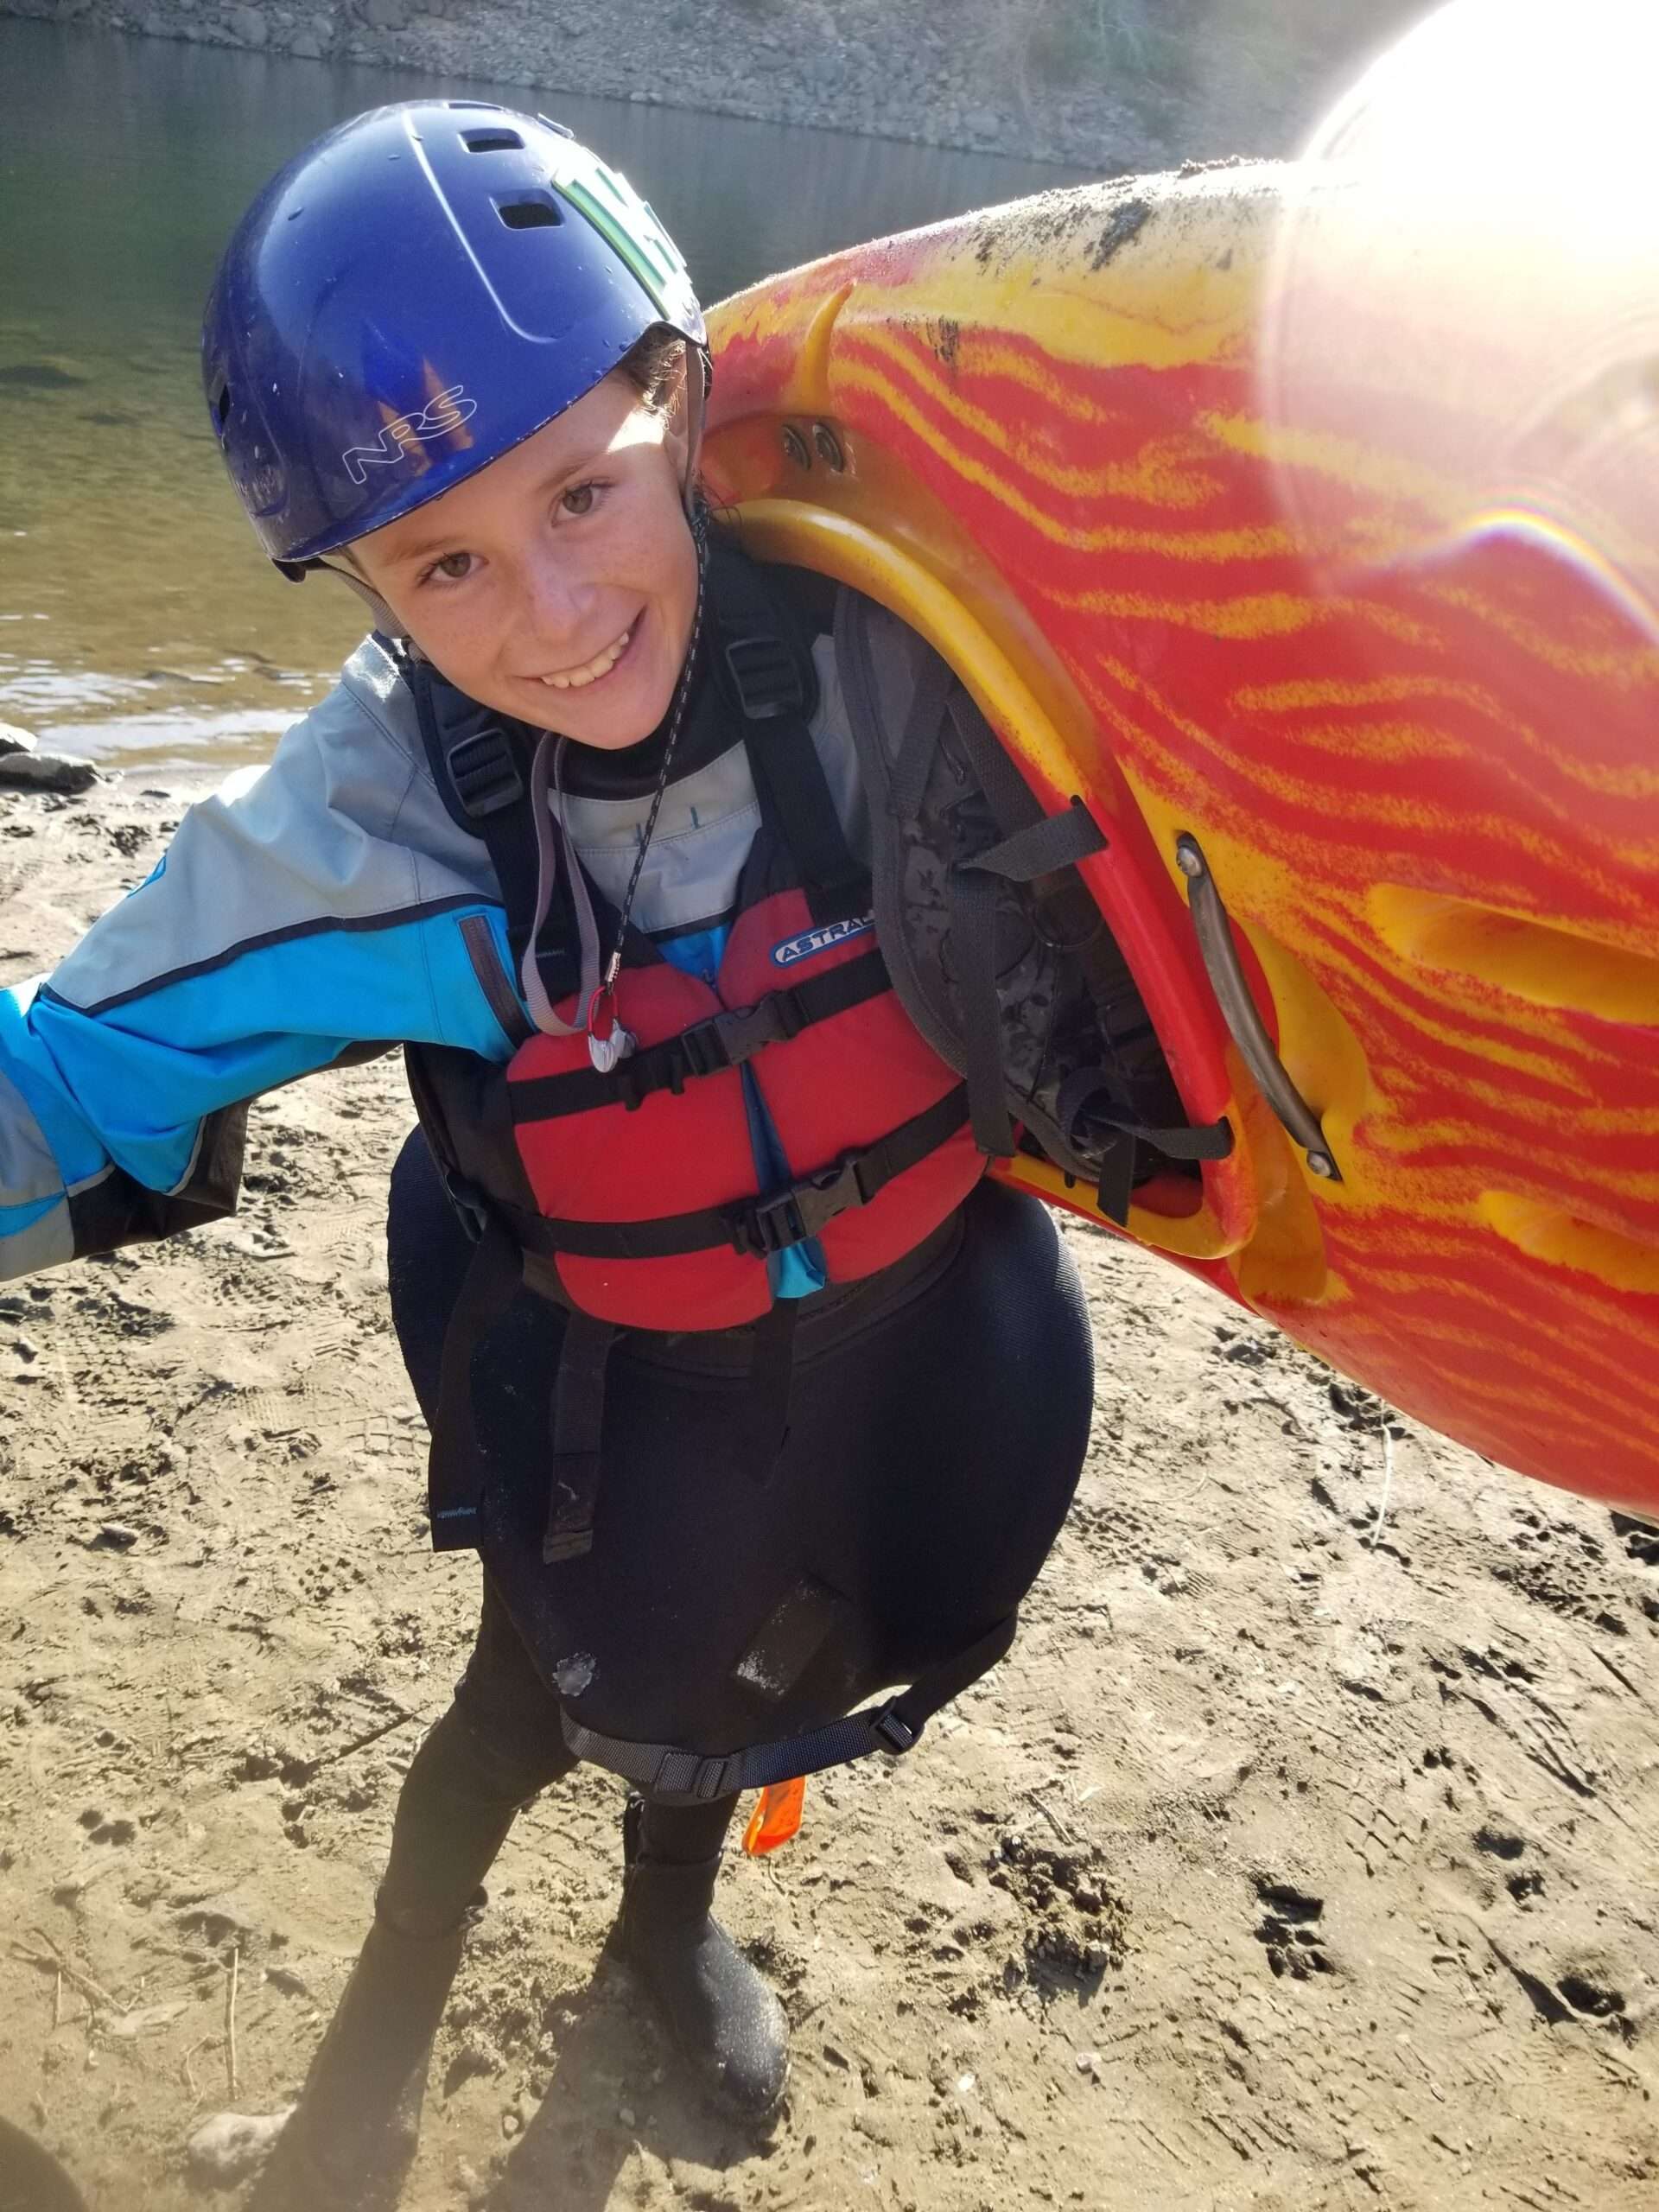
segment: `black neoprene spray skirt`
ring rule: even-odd
[[[622,1338],[607,1370],[603,1467],[591,1553],[544,1567],[549,1401],[565,1317],[556,1306],[525,1291],[479,1351],[474,1370],[476,1428],[486,1465],[485,1572],[542,1677],[583,1724],[605,1732],[716,1753],[812,1726],[950,1656],[1016,1606],[1048,1553],[1069,1506],[1086,1450],[1093,1401],[1092,1352],[1081,1287],[1050,1212],[1030,1197],[986,1183],[916,1261],[846,1300],[806,1300],[798,1333],[788,1435],[771,1478],[760,1484],[738,1448],[746,1395],[747,1332]],[[392,1176],[388,1242],[392,1317],[416,1392],[429,1421],[435,1407],[444,1332],[472,1250],[418,1132],[406,1144]]]

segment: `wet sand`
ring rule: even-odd
[[[804,1834],[775,1859],[728,1870],[722,1910],[785,1993],[797,2053],[788,2115],[767,2149],[698,2109],[614,1970],[595,1967],[620,1873],[619,1789],[588,1773],[537,1804],[511,1840],[441,2039],[410,2209],[775,2208],[1521,2207],[1633,2212],[1658,2202],[1659,1545],[1401,1421],[1385,1517],[1382,1409],[1165,1264],[1080,1224],[1067,1230],[1090,1292],[1099,1351],[1098,1421],[1080,1498],[1009,1660],[897,1767],[874,1764],[810,1786]],[[385,1175],[411,1117],[395,1058],[284,1090],[256,1109],[242,1214],[197,1235],[7,1287],[0,1310],[0,1599],[7,1630],[0,1888],[0,2108],[60,2152],[103,2212],[184,2212],[186,2139],[228,2096],[227,1995],[234,1961],[238,2103],[267,2108],[292,2095],[365,1929],[401,1772],[464,1658],[477,1568],[426,1549],[421,1426],[388,1330],[382,1244]],[[188,793],[178,775],[135,776],[78,801],[0,794],[0,951],[10,978],[34,972],[151,864]]]

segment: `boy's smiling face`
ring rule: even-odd
[[[621,750],[647,737],[667,714],[689,646],[697,593],[697,556],[683,505],[683,441],[671,416],[646,404],[628,376],[615,371],[548,425],[446,493],[351,545],[353,563],[437,669],[469,696],[510,716],[603,750]]]

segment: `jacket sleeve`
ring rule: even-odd
[[[370,689],[351,686],[349,682],[287,735],[267,768],[245,772],[186,816],[156,870],[94,926],[47,981],[0,992],[0,1278],[213,1219],[235,1210],[246,1105],[254,1096],[333,1064],[408,1040],[461,1046],[499,1062],[512,1047],[492,1006],[505,931],[483,849],[452,831],[425,771]],[[493,944],[498,970],[486,979],[480,962]]]

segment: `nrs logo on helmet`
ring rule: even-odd
[[[351,447],[342,453],[341,461],[353,481],[360,486],[365,483],[367,467],[389,465],[418,455],[418,448],[425,442],[454,433],[477,412],[477,403],[465,396],[462,385],[457,383],[439,394],[418,413],[406,413],[385,425],[376,445]]]

